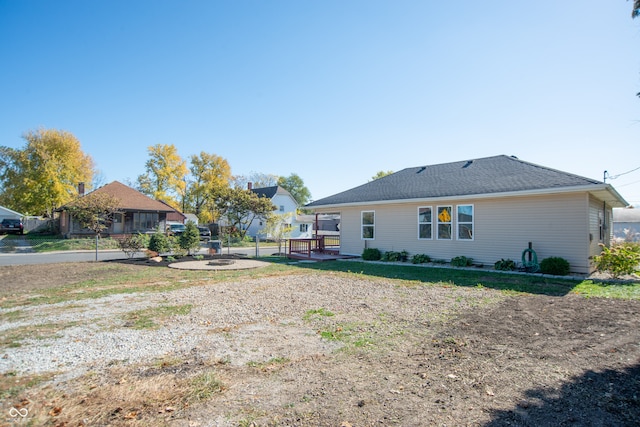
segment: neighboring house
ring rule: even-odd
[[[0,206],[0,222],[4,219],[21,219],[25,216],[24,215],[2,206]]]
[[[617,241],[625,241],[640,242],[640,209],[636,208],[626,208],[622,209],[613,209],[613,227],[614,239]]]
[[[171,212],[168,212],[166,218],[166,222],[179,223],[185,224],[187,221],[187,215],[179,211],[171,206],[166,202],[163,200],[158,200],[162,203],[168,208],[171,209]]]
[[[276,208],[273,214],[290,214],[291,218],[295,217],[298,205],[296,201],[290,193],[285,189],[279,186],[275,186],[259,188],[253,188],[249,185],[249,190],[261,197],[269,198]],[[266,224],[263,218],[257,217],[250,225],[247,229],[247,235],[255,238],[258,234],[262,238],[268,237],[263,234],[262,231]]]
[[[613,236],[612,207],[626,207],[627,203],[610,184],[526,162],[513,157],[503,155],[458,162],[408,168],[349,190],[307,204],[316,212],[341,214],[340,254],[360,256],[366,247],[377,248],[382,251],[407,251],[411,254],[426,254],[435,259],[449,260],[458,256],[472,257],[474,262],[490,266],[502,258],[519,262],[530,241],[539,261],[548,257],[561,257],[569,261],[572,272],[587,273],[594,271],[592,257],[600,253],[600,243],[609,245]]]
[[[195,225],[199,225],[199,220],[197,216],[198,215],[186,213],[182,215],[184,215],[184,221],[185,225],[188,221],[191,221],[195,223]]]
[[[296,215],[294,222],[292,224],[291,238],[312,238],[321,235],[339,235],[340,218],[339,215],[319,215]]]
[[[136,190],[116,181],[99,188],[88,194],[105,193],[120,199],[122,213],[116,214],[113,221],[103,235],[118,235],[138,233],[153,233],[159,228],[164,230],[168,215],[179,213],[184,221],[184,216],[178,211],[164,203],[153,199]],[[60,230],[63,235],[68,236],[85,235],[92,234],[91,230],[84,229],[74,220],[64,205],[60,210]]]

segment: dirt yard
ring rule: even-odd
[[[68,426],[88,425],[160,426],[638,426],[640,418],[640,301],[586,298],[570,294],[560,297],[506,293],[484,288],[460,288],[456,286],[407,284],[352,275],[304,272],[208,284],[152,295],[132,295],[125,304],[159,304],[155,299],[192,306],[189,314],[163,318],[160,329],[145,330],[140,339],[151,340],[161,331],[184,327],[203,339],[181,351],[177,340],[173,353],[145,361],[92,360],[82,366],[83,374],[73,377],[57,371],[52,381],[26,388],[0,403],[0,424]],[[94,263],[36,266],[0,267],[0,289],[4,293],[37,294],[53,284],[71,283],[149,267],[121,264],[114,271],[96,268]],[[128,327],[125,322],[100,318],[102,328],[111,332]],[[71,307],[39,307],[39,316],[53,309],[89,312],[80,300]],[[213,372],[217,385],[197,390],[195,379],[201,380]],[[100,309],[113,308],[122,303],[107,297]],[[4,376],[19,382],[24,374],[5,371]],[[14,349],[2,346],[0,356],[6,360]],[[53,346],[65,337],[56,336],[43,344]],[[10,319],[8,310],[2,310],[0,319]],[[22,418],[18,410],[28,410],[29,416]],[[15,351],[26,350],[27,342]]]

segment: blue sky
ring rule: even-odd
[[[398,0],[194,1],[78,1],[0,0],[0,146],[24,147],[23,132],[41,127],[67,130],[78,137],[85,152],[92,156],[105,181],[134,181],[144,170],[148,145],[173,143],[184,158],[203,151],[225,157],[236,176],[256,172],[285,176],[298,173],[316,200],[367,182],[376,172],[504,154],[602,181],[604,171],[619,178],[609,181],[629,203],[640,204],[640,168],[640,153],[640,57],[640,19],[631,20],[631,3],[625,0],[448,2]]]

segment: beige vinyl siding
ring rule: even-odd
[[[373,209],[347,208],[340,211],[340,249],[341,253],[351,255],[361,255],[366,244],[369,247],[376,247],[377,229],[378,218],[376,211],[375,221],[375,232],[376,234],[373,240],[363,240],[361,236],[361,214],[362,210],[377,210]]]
[[[408,251],[411,255],[424,253],[436,259],[448,260],[457,256],[471,257],[476,262],[491,268],[498,259],[509,258],[519,263],[523,252],[531,241],[539,262],[546,257],[558,256],[568,260],[572,271],[586,273],[591,271],[590,261],[589,230],[592,226],[592,204],[584,193],[549,195],[456,201],[443,201],[350,207],[341,209],[341,254],[360,255],[365,247],[365,242],[360,235],[361,225],[360,220],[362,210],[375,211],[375,239],[366,241],[366,247],[374,247],[383,251]],[[418,239],[418,206],[432,206],[434,214],[438,206],[453,206],[453,223],[454,237],[450,240],[437,240],[435,233],[436,224],[434,215],[433,240]],[[455,233],[457,229],[455,214],[457,205],[474,205],[474,240],[458,240]]]
[[[587,248],[588,242],[588,223],[586,205],[586,198],[584,194],[567,194],[563,195],[529,197],[489,200],[484,200],[476,204],[475,233],[476,241],[481,242],[482,253],[476,256],[477,260],[509,258],[521,263],[523,249],[531,242],[539,262],[548,257],[562,257],[569,261],[572,271],[587,272],[589,268]]]

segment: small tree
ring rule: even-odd
[[[138,233],[136,234],[128,235],[119,239],[118,240],[118,244],[121,250],[125,253],[128,258],[132,258],[135,254],[143,250],[148,245],[148,240],[145,235]]]
[[[96,245],[96,262],[98,259],[98,243],[101,232],[108,228],[112,221],[115,214],[120,213],[120,200],[116,197],[108,194],[95,192],[78,199],[67,207],[72,217],[78,221],[81,227],[89,229],[95,233]]]
[[[151,236],[149,240],[148,248],[149,250],[158,254],[165,253],[170,251],[172,246],[168,236],[164,233],[158,228]]]
[[[266,220],[271,213],[276,209],[271,200],[265,197],[260,197],[256,194],[250,191],[236,188],[232,189],[226,188],[217,191],[213,198],[215,201],[215,208],[219,218],[224,219],[227,227],[231,230],[235,231],[240,239],[244,239],[247,231],[256,218],[261,218]]]
[[[292,213],[286,213],[282,214],[272,214],[267,217],[266,225],[263,230],[267,235],[270,238],[278,243],[278,253],[282,255],[282,243],[289,237],[292,230],[291,220],[293,215]]]
[[[178,241],[179,246],[186,251],[190,256],[192,250],[196,250],[200,248],[200,238],[199,231],[194,221],[188,221],[186,224],[186,228],[184,232],[179,236]]]

